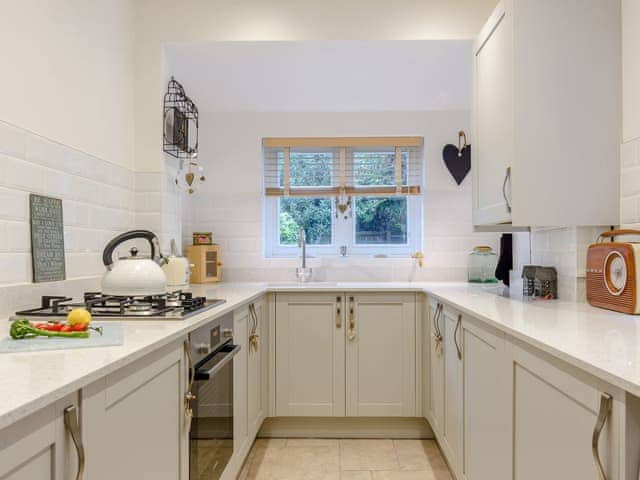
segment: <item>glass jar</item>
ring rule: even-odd
[[[497,255],[490,246],[476,246],[470,254],[468,261],[468,281],[474,283],[497,283],[498,281],[495,274],[498,259]]]

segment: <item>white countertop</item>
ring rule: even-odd
[[[123,346],[39,352],[0,354],[0,377],[2,381],[2,394],[0,398],[0,429],[73,392],[166,344],[184,337],[188,332],[217,317],[227,313],[269,291],[407,291],[426,292],[452,305],[467,314],[476,317],[505,332],[631,393],[640,396],[640,318],[596,309],[584,304],[559,301],[524,302],[497,296],[495,287],[483,287],[461,283],[411,283],[407,282],[377,283],[328,282],[307,284],[287,283],[243,283],[193,287],[194,294],[226,299],[226,303],[186,320],[170,321],[123,321],[125,338]],[[0,337],[8,335],[9,322],[0,322]]]

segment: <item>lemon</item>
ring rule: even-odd
[[[84,308],[75,308],[70,311],[67,316],[67,324],[71,326],[80,325],[88,325],[91,321],[91,313]]]

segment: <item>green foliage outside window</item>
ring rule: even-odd
[[[407,244],[407,197],[360,197],[355,199],[353,206],[355,218],[356,244]],[[333,198],[282,197],[279,201],[279,233],[281,245],[296,245],[300,226],[304,226],[308,245],[328,245],[332,244]],[[333,155],[327,152],[313,153],[296,152],[291,154],[290,165],[290,178],[291,186],[332,186],[332,175]],[[395,161],[393,152],[355,152],[354,157],[354,176],[356,185],[393,185],[395,181]],[[403,180],[406,180],[406,159],[403,159]],[[280,170],[280,182],[282,186],[282,170]]]

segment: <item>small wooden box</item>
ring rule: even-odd
[[[190,282],[196,284],[217,282],[221,281],[221,270],[222,264],[220,254],[220,246],[216,244],[211,245],[192,245],[187,247],[187,255],[191,266],[192,264]]]

